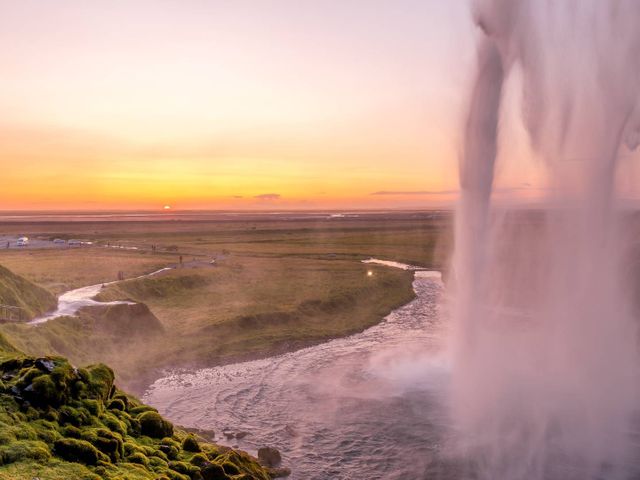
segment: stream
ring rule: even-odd
[[[177,424],[215,431],[217,442],[243,449],[253,454],[262,446],[273,446],[281,451],[284,465],[292,469],[291,480],[412,479],[426,478],[441,448],[448,422],[442,394],[448,379],[448,369],[441,350],[443,331],[439,304],[443,289],[439,272],[415,271],[413,287],[418,297],[390,313],[381,323],[358,334],[270,358],[169,375],[156,381],[146,392],[144,399]],[[368,263],[376,263],[411,270],[417,267],[369,259]]]
[[[120,301],[102,302],[93,299],[100,292],[103,287],[121,282],[126,280],[119,280],[82,287],[68,291],[60,295],[58,299],[58,304],[56,309],[32,320],[28,323],[34,325],[41,324],[53,319],[64,316],[74,316],[82,307],[125,304],[132,305],[136,303],[128,301]],[[172,269],[172,267],[165,267],[150,273],[136,277],[127,280],[143,278],[157,275],[161,273]]]

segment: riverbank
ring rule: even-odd
[[[85,364],[100,361],[112,364],[122,385],[138,394],[169,368],[192,369],[262,358],[296,350],[359,332],[377,323],[393,309],[410,301],[414,294],[411,288],[412,272],[342,260],[321,261],[308,259],[239,258],[235,257],[209,264],[161,271],[162,275],[142,275],[133,279],[84,287],[60,295],[60,310],[36,320],[38,325],[8,324],[0,326],[0,330],[22,350],[35,354],[39,352],[68,356],[74,363]],[[136,305],[144,305],[142,313],[156,320],[139,322],[131,309]],[[228,302],[211,303],[217,299],[233,299],[236,303],[230,312]]]
[[[46,322],[34,331],[22,325],[2,325],[0,329],[25,351],[65,355],[78,365],[103,361],[113,366],[122,385],[139,392],[168,368],[197,368],[271,356],[357,333],[380,322],[391,310],[413,299],[412,273],[359,262],[370,257],[392,259],[426,267],[444,264],[443,249],[435,248],[448,225],[447,218],[430,214],[384,213],[340,218],[305,214],[284,220],[279,216],[231,217],[209,222],[200,221],[65,223],[61,222],[6,224],[7,230],[17,229],[33,238],[78,238],[93,244],[80,249],[0,250],[0,264],[5,264],[29,280],[57,294],[89,285],[109,284],[101,289],[96,300],[117,303],[108,311],[81,310],[78,318],[65,317]],[[147,328],[140,328],[128,313],[117,309],[121,302],[143,303],[158,322],[146,322]],[[111,284],[119,276],[138,277],[170,264],[180,267],[153,278],[139,278]],[[128,249],[104,248],[108,245],[124,246]],[[106,328],[106,321],[115,328]]]
[[[265,444],[276,446],[282,453],[284,462],[292,467],[291,480],[313,480],[363,478],[393,480],[409,478],[431,478],[446,436],[447,422],[445,412],[440,404],[449,369],[440,352],[443,342],[444,322],[439,310],[442,284],[437,273],[417,272],[413,284],[417,295],[414,300],[392,312],[381,322],[359,333],[270,358],[172,374],[156,381],[143,398],[169,417],[185,426],[217,431],[221,440],[250,452]]]

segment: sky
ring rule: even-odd
[[[0,209],[160,209],[167,204],[176,209],[267,209],[416,208],[451,205],[456,196],[460,131],[473,72],[475,30],[466,0],[94,0],[0,0],[0,166],[4,183],[0,191]],[[511,162],[500,170],[499,192],[522,195],[535,187],[535,171]],[[507,126],[515,138],[523,137],[517,126]],[[516,154],[524,140],[513,142]]]

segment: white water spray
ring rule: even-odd
[[[621,150],[637,146],[640,134],[640,2],[629,0],[566,0],[562,1],[488,0],[475,2],[475,18],[481,33],[478,49],[478,71],[472,93],[460,168],[461,198],[457,216],[454,264],[454,297],[452,411],[458,430],[458,445],[469,464],[468,477],[492,480],[571,480],[628,478],[638,473],[634,464],[633,417],[640,405],[637,325],[627,267],[630,243],[624,232],[624,216],[616,206],[615,172]],[[523,81],[523,119],[534,148],[546,161],[550,184],[549,206],[542,215],[520,213],[500,222],[491,205],[503,86],[513,68],[521,69]]]

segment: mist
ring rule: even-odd
[[[618,200],[616,175],[621,153],[638,145],[640,123],[639,94],[640,3],[629,1],[602,2],[595,0],[557,2],[488,0],[474,2],[472,12],[478,28],[476,77],[472,86],[460,165],[461,197],[457,213],[451,337],[452,363],[451,409],[455,427],[457,453],[467,460],[472,478],[510,480],[612,478],[627,478],[633,474],[633,420],[639,401],[637,324],[628,269],[632,244]],[[505,81],[517,70],[522,76],[522,121],[527,130],[533,151],[543,159],[550,187],[543,212],[516,215],[498,212],[491,204],[496,160],[500,157],[500,123]]]

